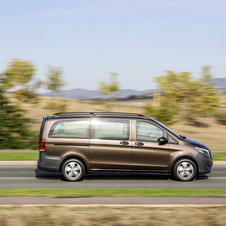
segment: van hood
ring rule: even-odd
[[[184,141],[193,145],[197,147],[203,148],[209,150],[209,148],[204,144],[195,140],[189,139],[190,138],[187,138],[183,139]]]

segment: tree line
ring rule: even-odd
[[[201,70],[199,78],[193,79],[191,72],[184,72],[178,73],[169,70],[165,71],[166,75],[157,77],[155,79],[158,85],[162,92],[157,95],[158,99],[156,100],[159,102],[156,107],[152,104],[147,104],[144,108],[145,115],[152,117],[162,122],[167,125],[169,125],[175,122],[175,118],[182,112],[184,112],[183,116],[187,119],[197,116],[208,116],[215,111],[219,104],[219,94],[212,79],[213,79],[213,75],[211,73],[211,66],[204,66]],[[99,85],[99,90],[102,94],[107,95],[111,97],[115,97],[115,92],[119,90],[119,85],[116,79],[117,74],[111,73],[110,83],[100,82]],[[153,94],[153,99],[155,99],[155,96]]]
[[[55,93],[61,89],[65,84],[62,77],[63,73],[62,68],[50,66],[47,69],[45,81],[37,80],[34,76],[36,71],[36,67],[32,62],[19,59],[14,59],[8,63],[4,71],[0,75],[0,149],[16,149],[37,148],[36,145],[37,134],[31,132],[27,123],[29,120],[24,117],[24,110],[20,108],[17,103],[12,104],[6,94],[9,90],[13,90],[16,98],[22,102],[28,102],[34,104],[38,102],[37,90],[42,87],[45,87],[52,92]],[[159,95],[157,100],[158,102],[157,106],[148,103],[142,110],[145,115],[152,117],[168,125],[174,123],[176,116],[183,111],[185,117],[210,115],[215,111],[219,103],[219,95],[212,80],[211,67],[206,66],[201,69],[200,78],[193,79],[191,73],[187,72],[177,73],[173,71],[166,71],[164,76],[156,77],[156,82],[162,91]],[[98,90],[110,99],[115,100],[116,96],[115,94],[120,88],[119,83],[117,80],[118,74],[114,73],[110,73],[110,82],[98,82]]]

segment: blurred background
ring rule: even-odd
[[[37,149],[37,137],[43,116],[64,111],[112,111],[138,113],[155,118],[168,126],[177,133],[207,144],[211,150],[225,150],[224,140],[226,133],[226,82],[225,78],[226,68],[226,32],[225,28],[226,18],[226,2],[220,0],[210,1],[194,0],[178,1],[158,0],[160,1],[146,0],[141,1],[135,0],[87,0],[83,1],[41,0],[37,2],[25,0],[18,1],[10,0],[1,2],[0,13],[0,25],[2,31],[0,37],[0,111],[0,149]]]

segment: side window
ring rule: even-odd
[[[167,133],[168,137],[168,143],[173,144],[178,144],[178,143],[173,137],[168,134]]]
[[[121,140],[128,140],[129,138],[129,129],[130,121],[128,120],[112,120],[95,119],[92,123],[93,132],[92,134],[92,138],[102,139]]]
[[[162,130],[156,126],[150,123],[141,121],[137,121],[136,124],[137,139],[138,141],[142,141],[157,142],[157,141],[159,138],[164,136],[164,134],[163,130]]]
[[[90,121],[86,120],[71,120],[69,121],[59,121],[54,123],[50,130],[49,135],[50,138],[56,138],[54,137],[61,138],[89,138],[89,133]]]

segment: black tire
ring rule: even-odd
[[[74,158],[73,159],[69,159],[64,162],[63,163],[61,167],[61,171],[63,178],[69,181],[79,181],[83,179],[85,172],[85,167],[83,163],[79,160]]]
[[[189,181],[193,180],[196,177],[197,173],[197,167],[194,161],[193,161],[189,159],[184,158],[177,161],[174,165],[173,170],[173,174],[176,179],[182,181]]]

